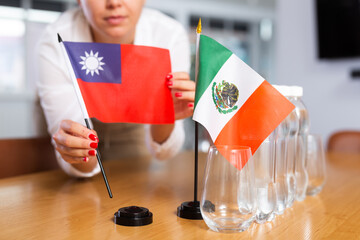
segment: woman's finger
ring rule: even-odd
[[[67,147],[63,145],[56,145],[56,149],[61,155],[65,155],[73,157],[88,157],[95,156],[96,154],[96,148],[89,149],[71,148]]]
[[[62,155],[62,158],[67,162],[71,164],[77,164],[81,163],[88,162],[93,158],[95,157],[75,157],[67,155]]]
[[[169,73],[166,78],[168,80],[190,80],[190,77],[188,73],[186,72],[171,72],[173,73]]]
[[[57,145],[62,145],[71,148],[79,148],[83,149],[92,148],[97,148],[98,142],[93,140],[87,139],[80,137],[72,135],[71,135],[67,133],[61,129],[59,129],[59,131],[54,134],[53,137],[53,138]]]
[[[195,91],[195,82],[188,80],[175,80],[173,81],[169,81],[169,83],[171,82],[170,86],[168,83],[170,89],[176,89],[182,91]]]
[[[84,126],[76,122],[69,120],[62,120],[60,124],[60,128],[65,132],[72,135],[81,137],[89,139],[94,141],[98,141],[97,135],[95,131],[87,128]]]
[[[192,116],[193,112],[193,104],[191,103],[187,103],[184,101],[185,102],[181,102],[175,103],[175,110],[176,108],[175,115],[175,120],[182,119]]]
[[[193,91],[174,91],[174,93],[175,99],[184,101],[193,102],[194,102],[195,96],[195,92]]]

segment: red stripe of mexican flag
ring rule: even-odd
[[[231,145],[250,146],[253,154],[266,138],[295,107],[263,78],[230,51],[212,39],[201,34],[199,48],[199,71],[196,89],[195,106],[193,119],[203,125],[209,133],[215,145]],[[240,169],[247,163],[245,162],[234,167]]]

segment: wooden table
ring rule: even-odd
[[[140,239],[360,239],[360,155],[328,155],[327,182],[323,190],[318,196],[308,197],[302,202],[297,202],[281,216],[277,216],[273,222],[260,225],[254,223],[246,232],[229,234],[217,233],[210,230],[202,220],[189,220],[178,218],[176,214],[176,209],[182,202],[192,200],[193,188],[193,153],[186,152],[169,161],[165,162],[151,161],[147,159],[126,160],[105,162],[104,164],[114,196],[113,200],[108,197],[101,175],[91,179],[81,180],[70,178],[59,170],[40,173],[0,180],[0,239]],[[129,227],[119,226],[113,223],[113,215],[119,208],[134,205],[147,207],[154,215],[154,223],[141,227]],[[205,155],[201,154],[199,167],[201,174],[203,171]]]

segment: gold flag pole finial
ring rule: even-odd
[[[196,30],[199,35],[202,31],[201,22],[201,18],[199,18],[199,21],[197,26],[197,30]]]

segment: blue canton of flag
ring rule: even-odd
[[[113,44],[99,43],[95,44],[91,43],[86,43],[66,42],[65,40],[64,45],[67,51],[76,76],[77,78],[82,80],[86,82],[92,82],[121,83],[121,49],[119,44]]]

